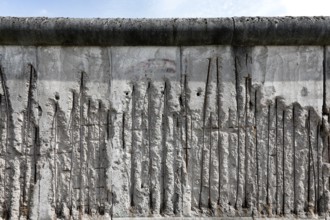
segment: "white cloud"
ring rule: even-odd
[[[277,16],[284,13],[284,9],[280,1],[268,0],[249,0],[251,1],[243,0],[157,0],[159,1],[154,0],[152,5],[153,9],[152,11],[152,16],[161,17],[221,17],[244,16]]]
[[[164,11],[171,11],[175,10],[184,5],[190,4],[188,0],[160,0],[162,1],[158,1],[158,7],[162,9]]]
[[[154,13],[156,16],[167,17],[221,17],[244,16],[330,16],[330,0],[252,0],[176,0],[153,0]]]
[[[314,1],[306,0],[281,0],[281,4],[284,6],[285,10],[285,15],[292,16],[329,16],[330,14],[330,1],[328,0],[312,0]]]
[[[47,16],[48,15],[49,17],[49,13],[47,9],[42,9],[39,11],[39,15],[42,16]]]

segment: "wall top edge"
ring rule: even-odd
[[[330,45],[330,17],[243,17],[221,18],[190,18],[156,19],[105,19],[97,18],[93,19],[75,18],[18,17],[0,17],[0,45],[36,45],[87,46],[182,46],[215,45],[250,46],[259,45]]]

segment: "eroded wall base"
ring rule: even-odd
[[[70,219],[89,219],[129,217],[242,217],[324,217],[329,214],[330,196],[330,176],[329,95],[328,48],[315,46],[234,47],[228,46],[188,47],[34,47],[4,46],[0,49],[0,216],[4,219]]]

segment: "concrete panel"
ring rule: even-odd
[[[98,46],[73,47],[51,46],[0,46],[0,217],[30,219],[121,219],[136,218],[219,219],[269,217],[325,218],[329,212],[329,169],[328,80],[328,48],[319,46],[217,46],[164,47],[158,46],[118,46],[114,47]]]

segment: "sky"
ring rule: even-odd
[[[91,18],[95,17],[106,18],[176,18],[199,17],[223,17],[246,16],[330,16],[330,0],[0,0],[0,16],[35,17],[80,17]]]

